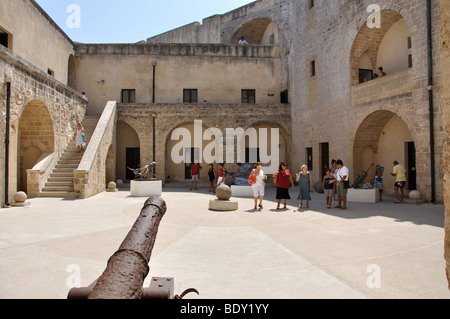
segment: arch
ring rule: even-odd
[[[165,176],[166,182],[180,182],[185,181],[188,177],[189,163],[185,163],[186,158],[194,161],[200,159],[199,163],[205,170],[209,162],[207,157],[206,159],[203,153],[206,146],[213,141],[203,140],[203,136],[205,132],[209,128],[202,120],[201,135],[201,149],[199,154],[196,149],[192,153],[192,148],[197,148],[194,140],[198,134],[195,130],[195,124],[194,120],[187,120],[179,123],[171,128],[166,136],[165,151]],[[191,141],[187,140],[189,136],[181,136],[179,140],[172,140],[172,135],[176,129],[180,129],[184,131],[179,133],[189,133]],[[200,175],[202,181],[206,179],[206,176],[204,173]],[[184,141],[187,145],[181,145]],[[176,158],[174,158],[172,152],[174,152]],[[175,147],[179,152],[174,151]],[[183,163],[178,163],[181,159]],[[186,148],[190,148],[190,150],[186,150]]]
[[[233,35],[231,39],[231,44],[236,44],[241,37],[245,37],[249,44],[279,44],[279,31],[278,27],[276,23],[270,19],[266,18],[256,18],[242,25]]]
[[[17,146],[17,185],[18,189],[26,189],[26,173],[27,169],[32,169],[43,153],[53,153],[55,150],[55,138],[52,120],[51,116],[44,102],[37,100],[32,100],[27,103],[23,109],[18,123]]]
[[[397,114],[389,110],[378,110],[368,115],[361,123],[357,129],[353,146],[353,165],[354,179],[364,171],[370,169],[367,181],[371,178],[375,168],[371,168],[371,164],[378,165],[385,167],[385,172],[391,171],[393,161],[397,160],[407,166],[408,158],[406,147],[407,143],[415,142],[414,138],[405,120]],[[393,193],[393,183],[385,183],[385,188],[388,193]]]
[[[371,80],[361,74],[359,70],[364,68],[362,64],[366,65],[371,64],[374,72],[379,66],[383,66],[387,73],[394,73],[408,68],[408,54],[411,48],[408,48],[408,38],[411,34],[409,25],[403,15],[396,11],[391,9],[386,9],[381,11],[381,21],[380,28],[369,28],[366,22],[361,26],[357,34],[353,43],[350,55],[351,79],[351,84],[355,85],[360,83],[364,80]],[[403,59],[400,69],[397,67],[399,59]],[[390,60],[386,66],[380,64]],[[399,47],[403,47],[399,55]]]
[[[114,150],[114,146],[111,144],[108,150],[105,163],[105,171],[106,185],[110,182],[115,181],[115,161]]]
[[[76,90],[76,62],[75,58],[73,54],[72,53],[69,57],[68,62],[68,74],[67,85],[73,89]]]

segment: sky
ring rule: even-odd
[[[163,1],[145,0],[35,0],[69,37],[75,42],[88,43],[135,43],[151,37],[197,21],[201,23],[203,19],[217,14],[223,14],[255,1],[253,0],[169,0]]]

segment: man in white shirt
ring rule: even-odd
[[[238,42],[239,45],[248,45],[248,42],[244,39],[246,38],[242,37],[241,38]]]
[[[348,190],[346,189],[350,186],[348,185],[349,179],[349,171],[347,167],[343,165],[343,164],[342,160],[337,160],[336,162],[338,169],[336,172],[337,182],[336,186],[338,197],[338,204],[335,208],[347,209],[347,194]],[[342,203],[343,205],[340,204]]]

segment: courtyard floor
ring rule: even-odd
[[[309,210],[298,211],[298,200],[289,200],[287,210],[276,211],[275,189],[268,187],[263,211],[253,211],[253,198],[231,198],[239,202],[239,210],[234,212],[213,212],[208,209],[209,200],[216,198],[205,188],[192,192],[187,188],[164,188],[162,198],[166,201],[168,209],[161,223],[150,263],[150,273],[144,283],[147,288],[152,277],[174,277],[176,295],[188,288],[196,288],[201,295],[190,294],[185,298],[200,299],[347,299],[450,298],[445,272],[444,247],[444,206],[429,204],[393,204],[394,199],[387,197],[380,203],[348,203],[348,210],[326,209],[324,194],[314,193]],[[115,253],[138,216],[146,198],[132,198],[127,187],[115,192],[105,192],[87,200],[78,200],[43,198],[31,199],[30,207],[0,209],[0,298],[25,299],[66,299],[75,274],[79,275],[83,287],[88,286],[101,275],[110,256]],[[291,194],[292,198],[297,197],[297,187]]]

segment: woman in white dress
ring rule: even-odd
[[[82,123],[78,123],[76,132],[75,133],[74,137],[75,143],[78,149],[78,152],[81,152],[85,146],[86,145],[85,143],[84,130],[81,124]]]
[[[256,177],[256,183],[252,185],[252,190],[253,188],[255,207],[254,206],[255,211],[257,209],[258,199],[259,197],[259,205],[258,205],[260,209],[264,209],[262,204],[265,193],[265,181],[266,177],[264,174],[263,170],[261,169],[262,165],[262,163],[258,162],[252,172]]]

